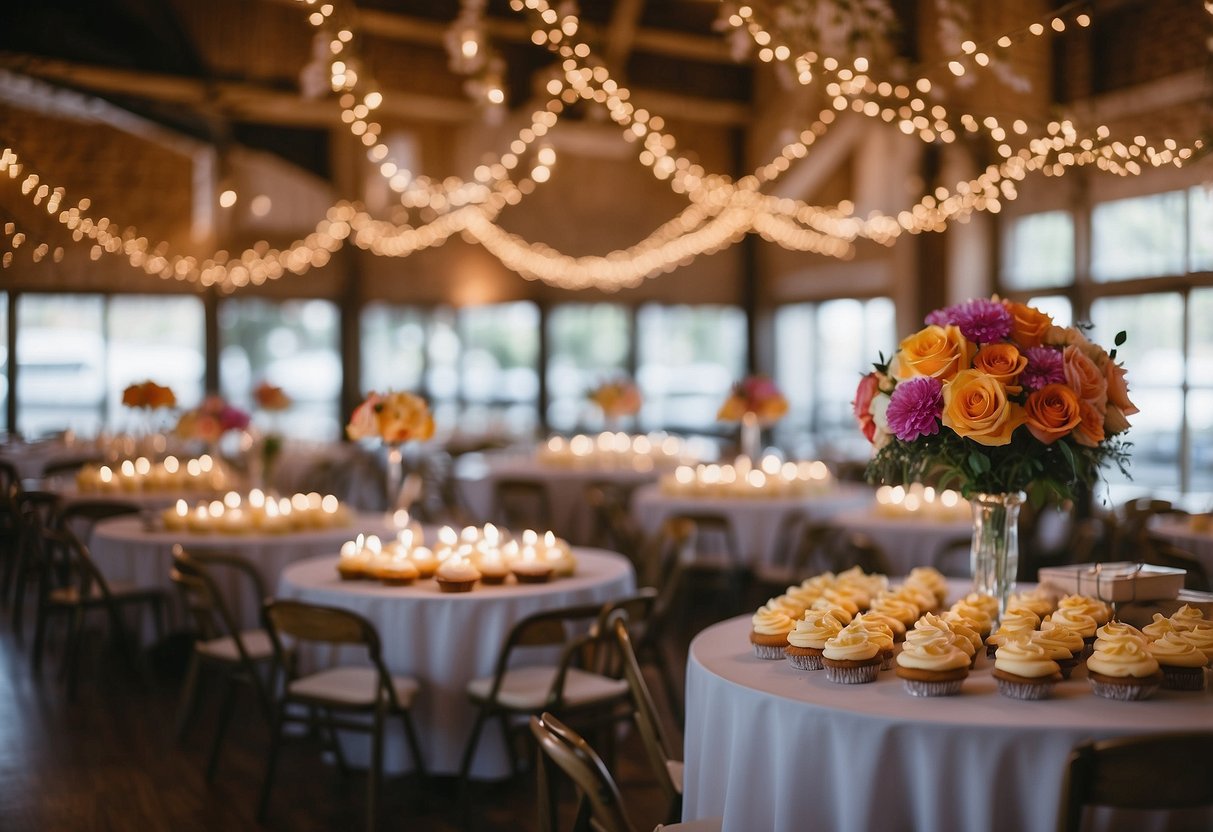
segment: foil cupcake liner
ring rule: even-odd
[[[861,684],[874,682],[879,672],[880,662],[852,667],[832,667],[827,663],[823,663],[826,677],[831,682],[842,684]]]
[[[1120,701],[1138,701],[1150,698],[1160,688],[1160,683],[1156,681],[1138,684],[1119,684],[1102,682],[1094,679],[1089,679],[1093,693],[1104,698]]]
[[[798,670],[809,671],[821,670],[823,666],[821,654],[787,654],[786,657],[791,666]]]
[[[906,690],[910,695],[918,697],[933,697],[957,695],[960,691],[964,680],[960,679],[944,681],[926,681],[903,679],[903,683]]]
[[[999,693],[1009,698],[1032,701],[1042,700],[1050,697],[1055,683],[1027,683],[1013,682],[1002,679],[996,679]]]

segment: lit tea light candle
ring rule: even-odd
[[[189,507],[187,503],[184,499],[178,499],[173,507],[164,510],[161,515],[165,530],[176,531],[184,530],[188,527]]]
[[[672,495],[696,497],[722,496],[727,497],[802,497],[826,491],[833,486],[827,466],[819,461],[786,462],[776,455],[766,455],[755,465],[748,457],[740,456],[732,464],[718,465],[679,466],[672,474],[662,477],[660,485],[662,491]]]

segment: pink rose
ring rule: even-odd
[[[346,428],[347,436],[351,439],[361,439],[379,435],[377,414],[376,409],[380,401],[380,396],[376,393],[371,393],[363,403],[359,405],[353,413],[349,423]]]
[[[1089,403],[1102,414],[1106,407],[1108,384],[1103,373],[1079,345],[1075,344],[1066,347],[1063,353],[1063,365],[1066,382],[1078,395],[1080,399]]]
[[[871,411],[871,405],[874,398],[879,392],[879,381],[876,373],[872,372],[864,376],[859,383],[853,403],[853,412],[859,424],[864,437],[870,442],[874,442],[875,432],[877,427]]]

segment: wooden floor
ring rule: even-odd
[[[31,672],[29,654],[32,626],[26,625],[24,642],[15,637],[8,622],[9,611],[1,610],[0,625],[0,830],[7,832],[56,832],[60,830],[205,830],[274,829],[298,832],[363,828],[365,777],[355,772],[344,780],[316,747],[303,740],[288,745],[281,759],[268,821],[263,827],[253,819],[268,740],[268,729],[248,699],[242,701],[213,784],[204,781],[206,751],[215,717],[214,701],[204,698],[197,718],[182,745],[173,740],[173,722],[186,651],[181,646],[149,652],[150,673],[137,674],[111,652],[100,632],[88,642],[77,700],[69,704],[59,672],[59,645],[52,642],[41,676]],[[386,779],[379,814],[379,829],[464,830],[454,778],[432,779],[424,795],[413,778]],[[505,784],[477,784],[472,791],[472,830],[537,829],[534,779],[529,773]],[[636,827],[649,830],[662,819],[662,803],[634,729],[621,739],[614,771]],[[562,807],[571,817],[572,789],[562,795]],[[671,645],[674,659],[681,663],[684,645]]]

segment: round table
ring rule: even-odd
[[[728,518],[742,558],[754,565],[778,563],[781,553],[775,551],[782,526],[789,516],[800,513],[809,521],[827,521],[844,512],[872,504],[874,491],[864,486],[841,484],[824,493],[803,497],[701,497],[667,494],[654,484],[639,488],[633,495],[631,507],[632,515],[647,534],[656,533],[666,517],[683,513],[720,514]]]
[[[371,620],[381,635],[385,664],[391,672],[416,678],[421,687],[412,709],[427,770],[432,774],[457,774],[476,711],[464,691],[470,680],[492,674],[501,647],[512,625],[533,613],[565,606],[605,603],[632,595],[636,585],[631,564],[620,555],[596,549],[575,548],[576,574],[541,584],[478,585],[471,593],[442,593],[433,580],[424,580],[407,587],[390,587],[371,581],[342,581],[337,574],[335,556],[309,559],[285,568],[278,583],[277,596],[350,609]],[[509,776],[509,766],[500,734],[492,725],[482,735],[470,775],[481,780]],[[394,733],[384,746],[384,771],[401,772],[412,766],[398,721],[390,725]],[[343,735],[342,743],[350,762],[365,765],[369,758],[369,741],[362,735]]]
[[[1185,518],[1161,516],[1151,520],[1148,527],[1150,533],[1173,544],[1196,558],[1203,566],[1207,575],[1213,576],[1213,527],[1200,532],[1193,528],[1190,520]]]
[[[107,579],[173,590],[170,577],[172,547],[179,543],[189,552],[215,551],[236,554],[248,560],[258,569],[267,591],[271,592],[282,570],[295,561],[323,554],[335,554],[344,542],[361,533],[390,537],[394,532],[382,514],[356,514],[348,526],[280,534],[231,534],[172,531],[149,525],[140,517],[122,517],[97,523],[89,547],[94,560]],[[232,610],[242,627],[259,627],[261,600],[243,586],[237,574],[227,569],[214,572],[225,598],[236,600]]]
[[[943,544],[972,536],[972,519],[944,520],[921,518],[898,518],[878,514],[869,509],[842,513],[833,519],[833,523],[843,529],[864,534],[883,550],[890,575],[897,576],[906,575],[915,566],[931,566],[942,569],[950,564],[937,563],[936,558]]]
[[[1072,747],[1086,740],[1147,733],[1199,730],[1213,728],[1213,693],[1162,692],[1145,702],[1115,702],[1092,695],[1082,666],[1044,702],[1017,701],[999,695],[984,654],[957,697],[911,698],[892,670],[866,685],[837,685],[826,680],[823,672],[796,671],[787,662],[756,659],[748,642],[749,616],[723,621],[703,631],[691,644],[688,658],[684,796],[684,819],[724,816],[724,829],[800,830],[808,827],[833,830],[1054,830],[1065,765]],[[1185,829],[1213,829],[1213,813],[1115,813],[1103,810],[1097,813],[1098,828],[1142,829],[1142,824]]]
[[[507,479],[515,479],[542,482],[546,487],[548,502],[552,514],[548,527],[559,536],[575,544],[589,544],[594,522],[591,508],[585,498],[586,488],[593,483],[603,482],[628,488],[654,482],[663,470],[656,467],[646,470],[617,467],[576,467],[545,464],[530,455],[500,454],[461,460],[456,472],[461,499],[476,522],[496,521],[494,499],[496,482]]]

